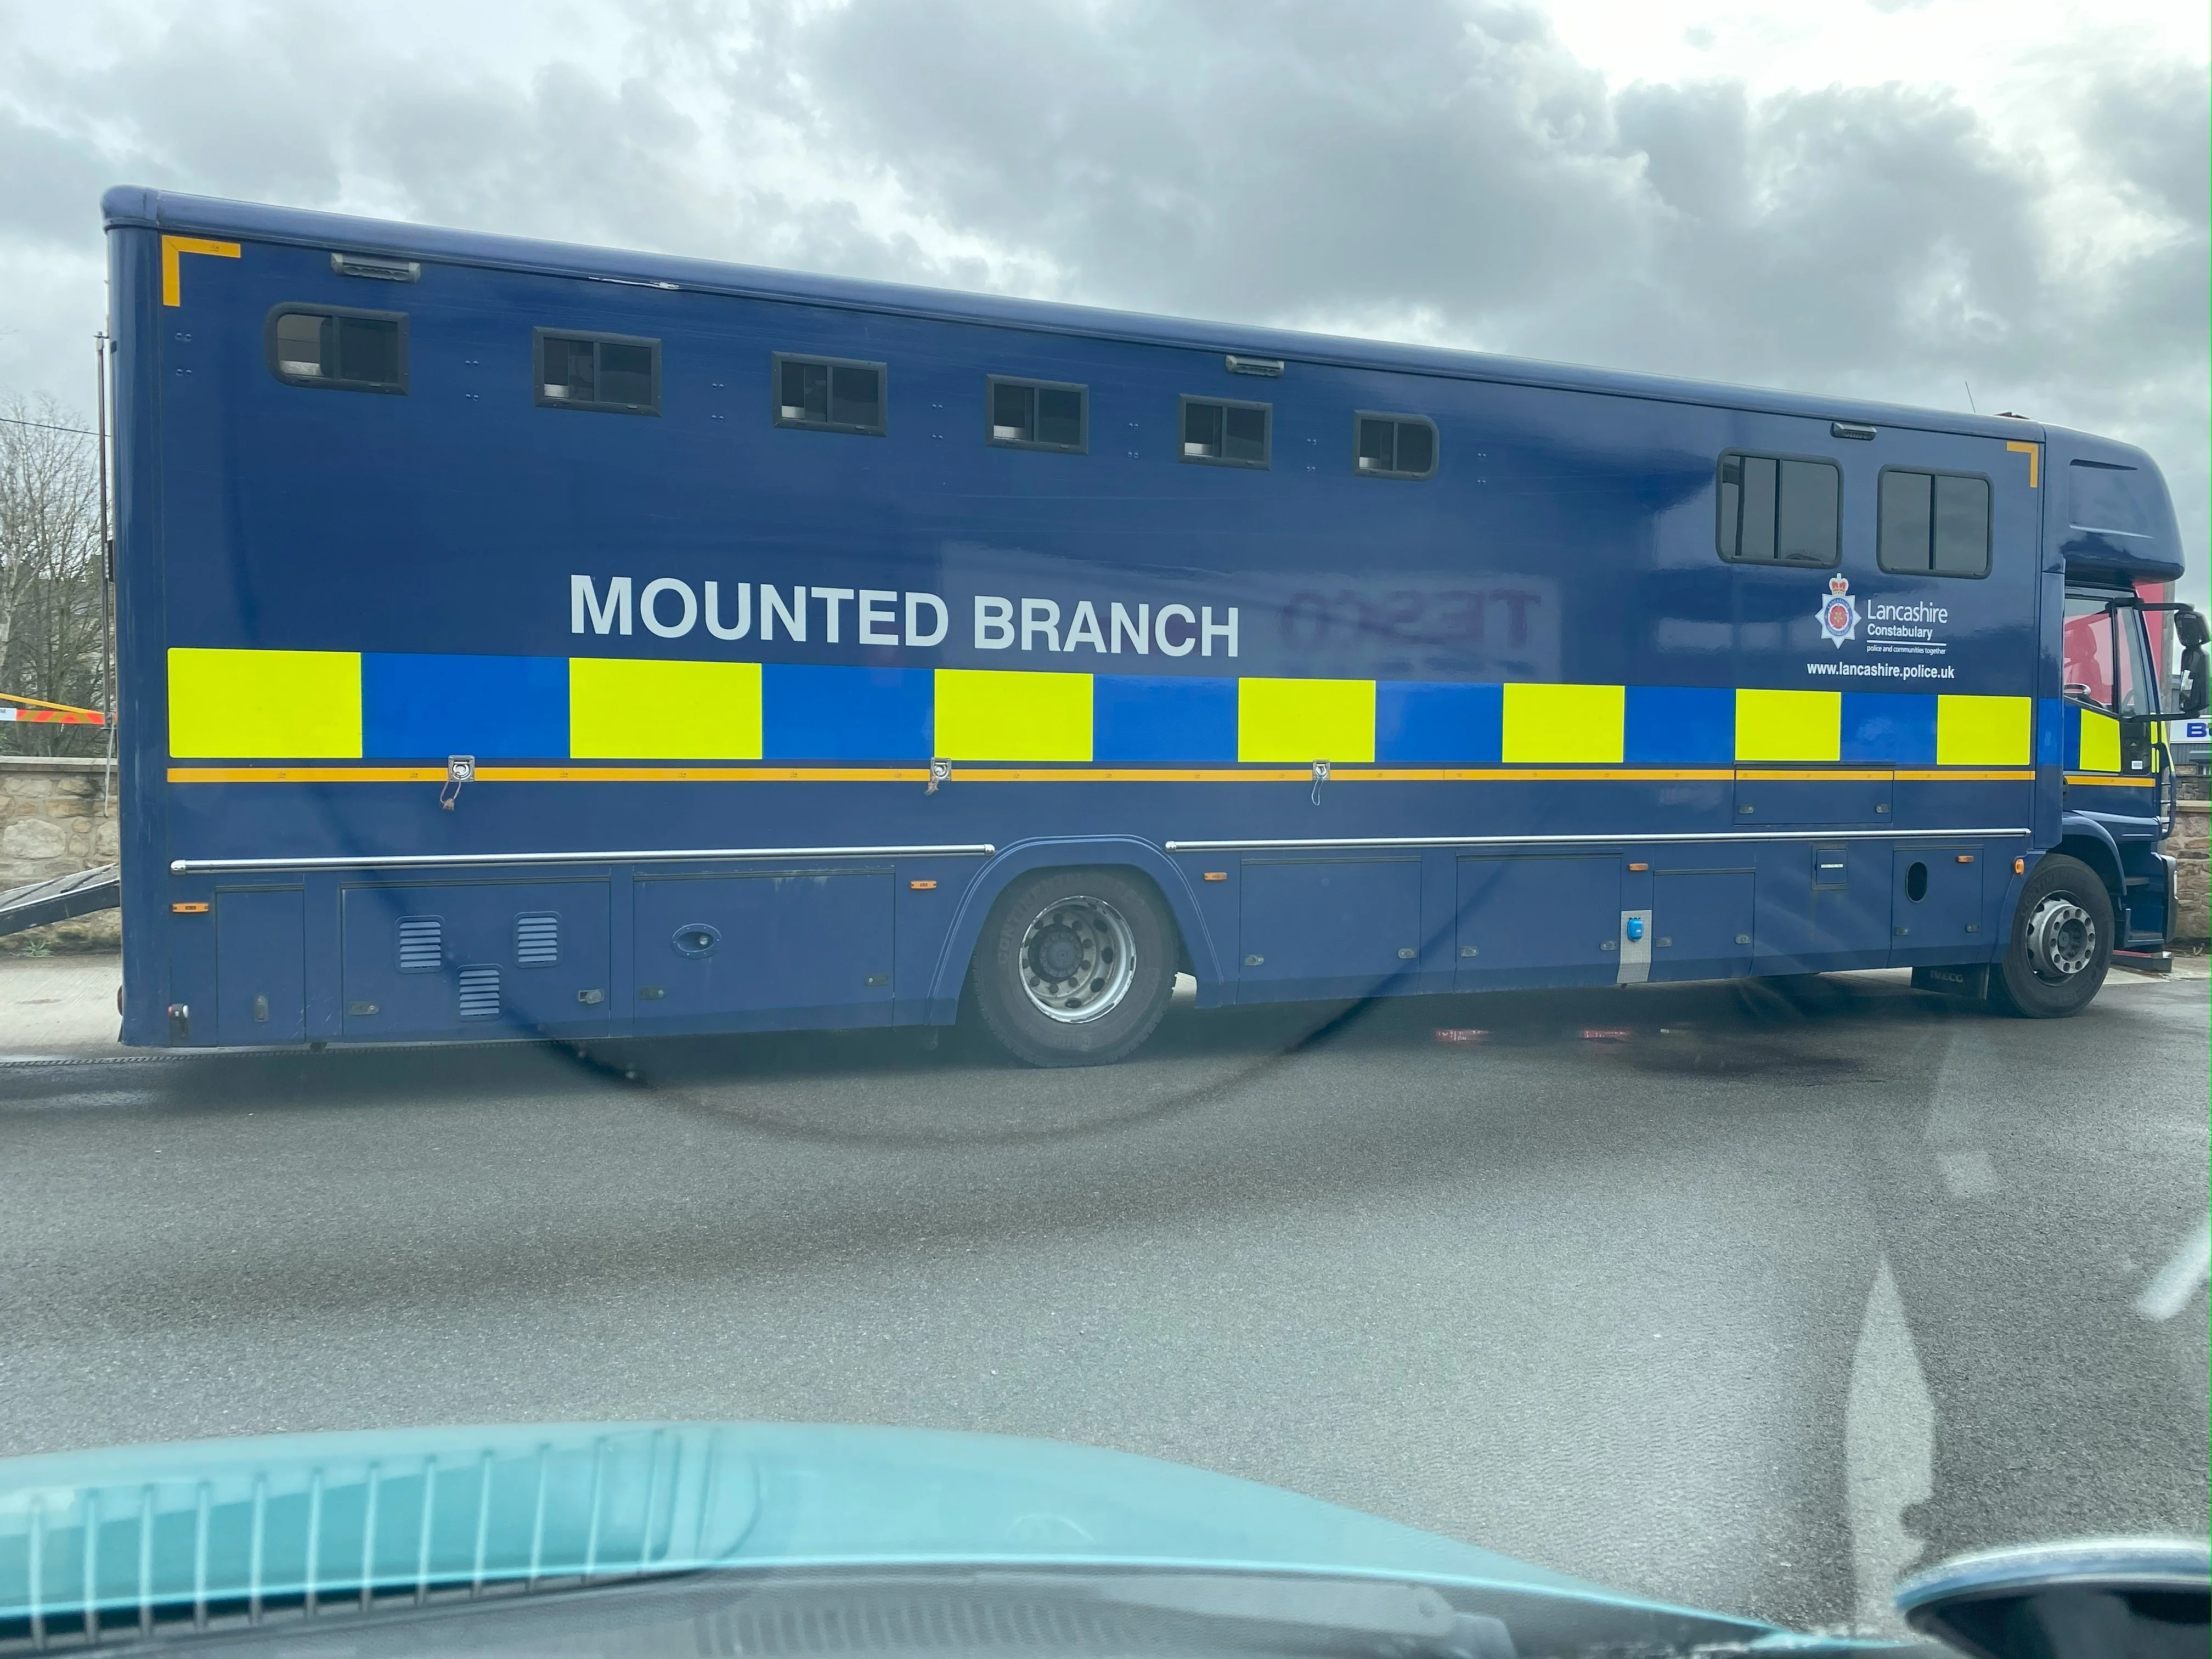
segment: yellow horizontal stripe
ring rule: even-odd
[[[2159,781],[2155,776],[2076,772],[2065,774],[2065,780],[2069,784],[2092,787],[2112,787],[2143,788],[2156,787]]]
[[[442,782],[447,775],[445,768],[390,767],[331,768],[222,768],[171,767],[166,774],[167,782],[178,784],[239,783],[311,783],[353,782],[376,783]]]
[[[1783,771],[1686,769],[1542,768],[1338,768],[1332,770],[1332,781],[1403,782],[1469,781],[1881,781],[1891,777],[1912,781],[2033,781],[2033,771],[1962,769],[1882,772],[1806,769]],[[677,781],[755,782],[927,782],[926,767],[754,766],[718,767],[481,766],[475,775],[478,782],[648,782]],[[1042,768],[969,765],[954,768],[954,781],[1224,782],[1310,782],[1310,768]],[[165,776],[170,783],[440,783],[446,780],[445,769],[429,767],[171,767]],[[2154,786],[2154,778],[2069,773],[2069,782],[2137,787]]]
[[[1888,781],[1897,775],[1892,769],[1843,770],[1808,767],[1787,770],[1759,770],[1737,769],[1733,775],[1739,781]]]

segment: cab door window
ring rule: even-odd
[[[2141,614],[2131,607],[2108,612],[2105,599],[2093,597],[2069,597],[2063,629],[2065,696],[2118,714],[2142,716],[2154,712]]]

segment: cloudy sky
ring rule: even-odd
[[[0,396],[41,392],[88,404],[89,337],[103,314],[97,196],[119,182],[842,273],[1395,338],[1946,407],[2009,410],[2141,442],[2168,472],[2201,599],[2207,527],[2207,19],[2185,0],[1767,0],[1672,4],[1664,0],[1395,0],[1383,3],[831,3],[825,0],[564,0],[533,6],[404,0],[360,4],[0,1]]]

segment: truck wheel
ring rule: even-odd
[[[1147,885],[1109,869],[1052,870],[1019,881],[1000,898],[986,924],[975,958],[975,999],[988,1030],[1012,1054],[1035,1066],[1110,1064],[1136,1049],[1157,1027],[1172,994],[1176,956],[1170,924]]]
[[[2084,863],[2062,854],[2043,858],[2026,882],[2014,920],[2010,942],[1990,981],[1990,1001],[1999,1009],[2024,1018],[2056,1018],[2074,1015],[2091,1001],[2106,978],[2115,936],[2114,912],[2103,880]]]

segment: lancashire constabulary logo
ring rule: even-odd
[[[1839,649],[1846,640],[1853,639],[1860,619],[1855,598],[1850,594],[1848,578],[1839,574],[1829,579],[1829,595],[1818,613],[1820,628],[1826,639]]]

